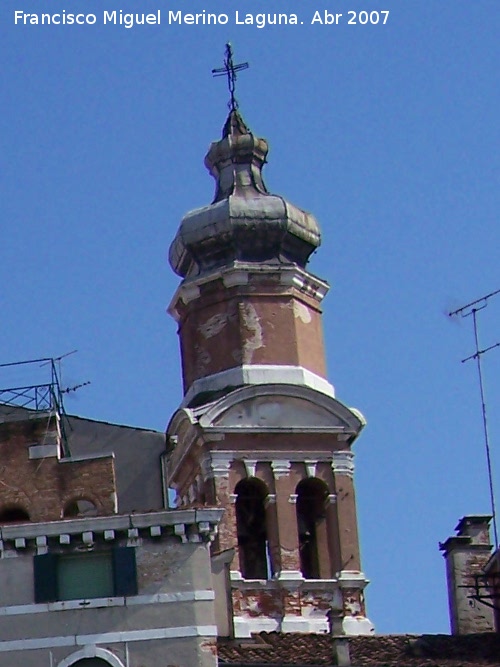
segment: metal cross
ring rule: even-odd
[[[224,67],[211,70],[214,77],[225,76],[227,77],[228,87],[230,95],[230,99],[228,106],[231,111],[238,109],[238,103],[235,97],[235,84],[237,77],[237,72],[247,69],[250,66],[248,62],[241,63],[235,65],[233,62],[233,53],[231,44],[228,42],[226,45],[225,52]]]

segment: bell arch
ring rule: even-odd
[[[236,502],[236,522],[238,547],[241,575],[246,579],[269,579],[272,575],[269,554],[265,502],[268,495],[268,489],[265,483],[253,476],[242,480],[235,486]]]
[[[330,578],[331,574],[330,560],[329,555],[326,516],[326,508],[329,494],[329,490],[325,482],[317,478],[311,477],[300,481],[296,488],[297,499],[296,503],[297,523],[299,538],[300,565],[302,574],[305,579],[317,579]]]

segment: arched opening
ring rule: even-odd
[[[22,523],[29,522],[30,518],[29,514],[22,508],[18,506],[11,506],[7,507],[0,511],[0,524],[13,523]]]
[[[267,579],[272,576],[268,552],[265,502],[268,492],[266,485],[261,481],[255,478],[248,478],[240,481],[236,486],[235,491],[237,495],[236,502],[236,518],[240,568],[242,575],[245,579]]]
[[[108,650],[97,647],[96,646],[88,645],[81,650],[65,658],[58,665],[58,667],[124,667],[123,663],[113,653]]]
[[[308,478],[300,482],[296,488],[297,498],[296,506],[299,541],[300,562],[302,575],[307,579],[314,579],[327,578],[330,574],[326,572],[328,564],[328,553],[325,530],[326,504],[329,492],[325,483],[317,478]]]
[[[63,518],[80,517],[92,517],[98,515],[97,508],[93,502],[87,499],[84,498],[80,499],[74,499],[69,501],[65,506],[63,512]]]

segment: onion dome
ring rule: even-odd
[[[217,183],[213,204],[189,212],[183,219],[169,252],[169,259],[174,272],[183,277],[191,277],[236,261],[262,263],[294,263],[304,268],[310,255],[320,244],[320,233],[319,226],[314,216],[291,204],[282,197],[270,194],[263,181],[262,170],[268,151],[268,145],[265,139],[256,137],[247,127],[237,109],[232,108],[224,126],[221,140],[211,144],[204,163]]]

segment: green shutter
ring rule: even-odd
[[[136,595],[138,590],[137,585],[136,559],[135,548],[131,547],[117,547],[113,549],[113,559],[114,587],[116,596],[125,596]]]
[[[35,603],[52,602],[58,600],[57,579],[57,554],[48,553],[47,554],[34,556],[34,567]]]

